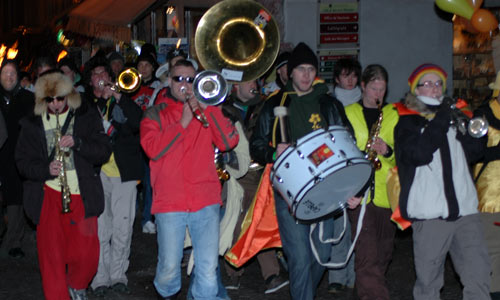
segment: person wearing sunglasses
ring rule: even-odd
[[[0,112],[5,118],[6,126],[8,137],[0,151],[0,215],[2,218],[0,221],[0,234],[4,231],[6,226],[6,231],[2,242],[0,246],[0,257],[24,258],[25,254],[21,247],[24,234],[26,221],[23,210],[22,201],[22,183],[20,174],[15,165],[14,157],[15,149],[19,132],[19,120],[33,111],[34,101],[34,93],[22,88],[19,81],[19,70],[18,65],[15,60],[5,59],[0,69]],[[6,206],[6,215],[9,221],[8,224],[4,223],[2,208]]]
[[[113,81],[112,72],[108,61],[104,56],[96,55],[87,63],[85,71],[88,81],[85,94],[86,100],[97,109],[102,119],[104,129],[109,137],[113,150],[110,159],[101,168],[100,176],[103,183],[105,198],[104,212],[98,218],[100,249],[100,258],[98,271],[91,284],[94,294],[99,297],[105,297],[109,288],[120,294],[130,294],[126,272],[128,268],[133,226],[136,210],[137,182],[143,179],[144,171],[144,164],[139,142],[139,125],[142,115],[142,111],[127,94],[112,89],[109,83]]]
[[[403,102],[397,105],[400,117],[394,133],[395,144],[394,148],[401,189],[399,196],[399,207],[402,217],[412,222],[413,245],[416,280],[413,290],[414,300],[440,299],[440,291],[444,285],[443,281],[446,257],[449,253],[456,271],[463,286],[463,299],[490,299],[490,277],[491,265],[485,241],[481,220],[478,211],[478,195],[468,166],[482,157],[486,144],[482,138],[474,138],[467,133],[463,133],[450,123],[453,112],[445,97],[447,74],[440,66],[433,64],[424,64],[417,67],[411,74],[408,80],[410,90]]]
[[[26,213],[36,226],[36,238],[40,270],[44,295],[48,299],[86,299],[86,288],[96,273],[99,259],[99,246],[97,218],[103,211],[104,199],[102,184],[96,168],[107,161],[111,153],[111,146],[108,138],[102,129],[102,124],[97,112],[85,102],[74,88],[71,79],[56,69],[45,73],[39,77],[35,85],[36,100],[34,108],[30,115],[21,120],[21,128],[15,154],[15,159],[18,169],[25,179],[23,198]],[[69,211],[63,212],[62,185],[70,192]],[[64,152],[64,157],[61,162],[56,156],[56,148]],[[61,184],[61,175],[65,178],[66,184]]]
[[[219,249],[219,214],[221,203],[221,188],[214,161],[214,145],[221,151],[229,150],[237,145],[239,136],[231,121],[223,115],[220,107],[202,105],[193,95],[193,83],[196,72],[191,61],[180,60],[171,68],[168,80],[169,88],[163,90],[158,96],[155,105],[147,110],[141,124],[141,145],[150,159],[151,179],[153,190],[153,202],[151,211],[155,216],[157,228],[158,260],[154,284],[161,299],[173,299],[181,288],[181,264],[186,227],[188,227],[193,247],[195,265],[192,292],[194,298],[215,299],[218,291],[216,270],[218,265]],[[203,110],[209,125],[207,128],[194,117],[193,110]]]

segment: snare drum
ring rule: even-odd
[[[330,126],[327,131],[323,129],[319,129],[297,140],[296,145],[288,147],[275,162],[271,172],[271,179],[273,186],[277,189],[288,204],[292,215],[301,220],[313,220],[344,208],[348,199],[354,196],[363,188],[370,178],[372,170],[372,165],[365,157],[363,153],[358,149],[352,136],[347,129],[341,126]]]

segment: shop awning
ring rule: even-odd
[[[86,0],[69,12],[69,20],[66,29],[80,34],[92,37],[110,40],[119,41],[130,42],[131,38],[131,26],[138,18],[143,16],[148,9],[155,4],[156,0]]]

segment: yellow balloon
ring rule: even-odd
[[[468,0],[435,0],[436,5],[442,10],[451,13],[461,16],[469,20],[470,20],[474,12],[474,8],[470,5]]]

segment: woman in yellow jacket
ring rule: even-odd
[[[354,131],[356,141],[359,149],[366,152],[373,162],[377,160],[381,164],[379,169],[374,168],[374,175],[368,190],[366,211],[362,225],[362,229],[355,247],[356,254],[355,259],[356,285],[358,296],[361,300],[370,299],[389,299],[389,292],[386,285],[385,274],[392,255],[394,237],[396,228],[390,218],[392,212],[390,208],[387,195],[386,180],[389,169],[395,166],[395,159],[393,150],[394,144],[393,132],[398,120],[398,113],[391,104],[383,105],[388,79],[387,71],[381,65],[369,65],[362,74],[361,83],[363,94],[361,101],[350,105],[345,108],[346,115]],[[353,197],[348,202],[350,219],[352,226],[352,235],[355,236],[360,210],[361,197]]]

